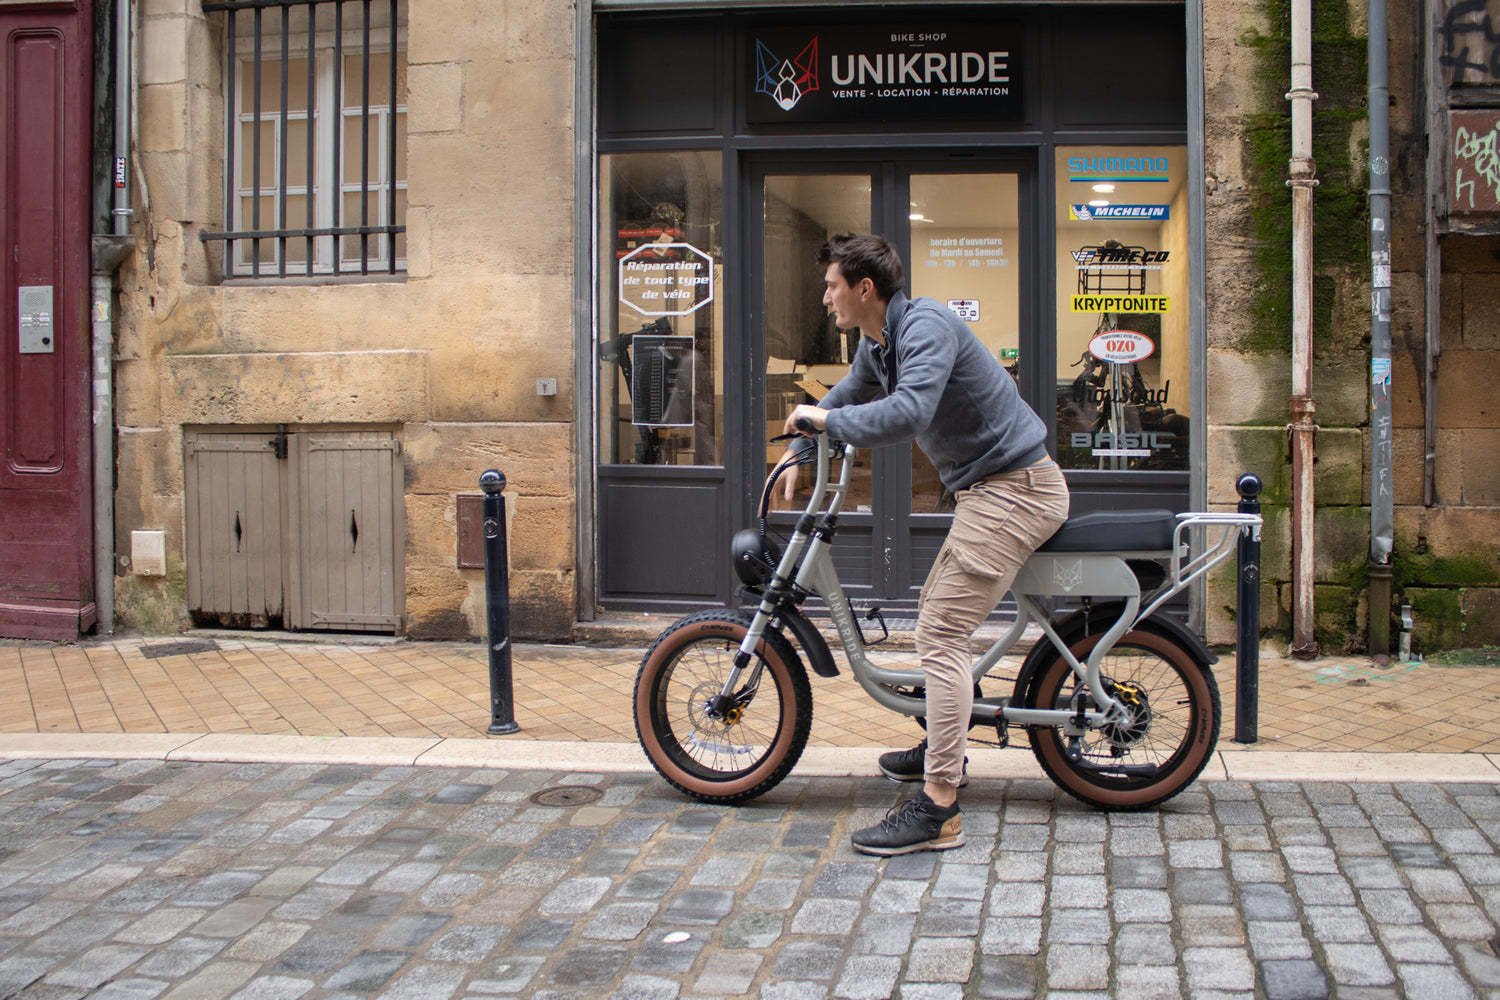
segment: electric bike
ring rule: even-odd
[[[1044,771],[1059,787],[1087,804],[1106,810],[1141,810],[1168,800],[1196,780],[1214,751],[1221,723],[1221,702],[1211,667],[1216,658],[1193,631],[1162,609],[1168,600],[1232,554],[1240,532],[1260,530],[1258,513],[1146,511],[1093,512],[1071,518],[1023,564],[1011,588],[1017,618],[971,668],[976,692],[969,726],[991,728],[1002,748],[1019,727]],[[809,598],[821,599],[854,679],[878,704],[918,720],[926,713],[921,670],[891,669],[871,663],[865,649],[889,636],[878,608],[864,620],[878,623],[882,636],[869,642],[837,576],[831,552],[853,467],[854,448],[815,433],[814,446],[789,455],[777,466],[762,496],[759,527],[739,531],[733,542],[734,566],[747,592],[759,599],[754,610],[709,610],[686,615],[664,630],[643,657],[634,688],[634,715],[640,743],[661,777],[691,797],[709,803],[734,804],[765,794],[790,774],[809,738],[814,705],[806,665],[823,678],[841,673],[828,642],[803,609]],[[769,497],[776,478],[794,463],[815,464],[816,476],[809,500],[783,548],[768,530]],[[1006,694],[985,694],[992,672],[1032,624],[1040,629]],[[1208,544],[1193,555],[1190,532],[1201,527]]]

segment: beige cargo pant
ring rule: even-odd
[[[1021,564],[1068,518],[1069,494],[1062,472],[1054,461],[1049,458],[1027,468],[991,476],[958,493],[952,526],[920,595],[915,644],[926,679],[927,745],[924,780],[958,786],[962,777],[968,726],[973,702],[970,639],[1008,590]]]

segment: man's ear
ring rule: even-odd
[[[875,289],[871,278],[866,277],[861,280],[860,287],[860,294],[861,300],[868,300],[874,296]]]

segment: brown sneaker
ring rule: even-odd
[[[926,850],[947,850],[961,847],[965,843],[960,809],[957,803],[946,808],[936,805],[922,790],[916,796],[893,807],[878,825],[855,832],[850,838],[855,851],[880,856],[890,856]]]

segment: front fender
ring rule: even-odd
[[[826,640],[812,623],[798,608],[785,607],[778,610],[777,616],[797,642],[815,673],[821,677],[830,678],[838,676],[840,672]]]

